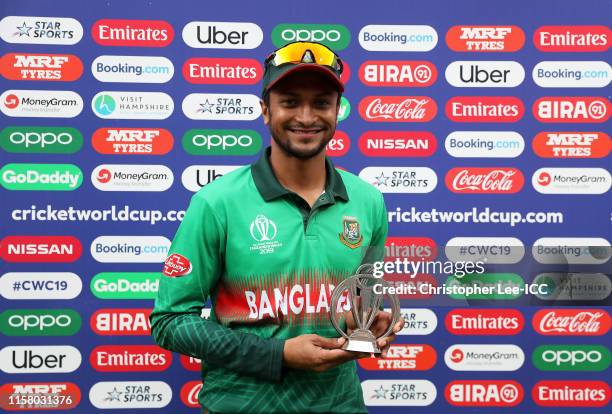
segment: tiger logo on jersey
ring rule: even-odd
[[[344,216],[342,222],[343,232],[339,234],[340,241],[347,246],[353,249],[358,247],[362,245],[363,238],[360,231],[360,225],[357,219],[354,217]]]

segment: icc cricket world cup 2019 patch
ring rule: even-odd
[[[358,221],[355,217],[344,216],[342,222],[343,231],[339,235],[340,241],[347,246],[353,249],[358,247],[362,245],[363,238],[360,231],[360,225]]]
[[[185,257],[179,254],[175,253],[169,256],[164,263],[163,274],[169,277],[178,277],[188,275],[192,271],[192,266],[189,260]]]

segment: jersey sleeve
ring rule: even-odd
[[[244,375],[254,376],[269,381],[279,381],[281,377],[282,359],[284,340],[273,338],[262,338],[253,334],[236,331],[200,316],[202,308],[223,272],[226,233],[213,209],[199,192],[193,198],[173,241],[165,263],[154,308],[150,316],[152,334],[157,344],[163,348],[200,359],[209,366],[221,366]]]

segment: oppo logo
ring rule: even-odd
[[[448,403],[454,406],[475,407],[512,407],[517,405],[524,399],[524,391],[522,387],[518,382],[509,380],[460,380],[450,382],[445,389],[445,396]]]
[[[50,153],[55,154],[62,153],[69,154],[77,152],[81,149],[83,142],[83,138],[81,134],[77,129],[69,127],[14,127],[10,126],[3,129],[0,133],[0,146],[6,151],[12,153]]]
[[[150,309],[98,309],[91,317],[90,321],[91,329],[99,335],[150,335],[150,327],[149,316],[152,310]]]
[[[272,40],[275,46],[280,47],[288,43],[300,41],[303,42],[315,42],[324,44],[333,50],[339,51],[344,49],[349,45],[351,38],[350,32],[347,27],[340,25],[301,24],[278,24],[272,31]]]
[[[0,73],[6,78],[10,80],[57,81],[75,81],[81,77],[83,70],[83,65],[81,61],[77,56],[70,54],[65,55],[57,54],[36,54],[14,53],[6,53],[0,60]]]
[[[263,75],[263,69],[258,61],[251,59],[227,58],[189,58],[183,66],[183,77],[189,82],[195,84],[228,84],[253,85],[258,83],[261,79]]]
[[[183,40],[189,47],[196,48],[246,49],[253,49],[258,47],[263,41],[263,33],[260,27],[254,23],[242,22],[204,22],[194,21],[185,25],[182,31],[182,36]]]
[[[77,238],[70,236],[7,236],[0,241],[0,257],[7,262],[59,262],[64,263],[76,261],[81,256],[82,250],[82,246],[80,242]]]
[[[326,147],[326,155],[332,157],[337,157],[346,155],[350,149],[351,143],[349,136],[344,132],[337,129],[333,137],[329,142]]]
[[[68,382],[30,382],[28,383],[9,383],[5,384],[0,387],[0,408],[10,411],[15,410],[69,410],[75,408],[79,403],[81,399],[81,394],[80,390],[76,384]],[[32,398],[34,401],[41,396],[52,396],[56,398],[46,400],[47,404],[42,405],[28,404],[14,404],[15,400]]]
[[[261,136],[257,131],[251,130],[237,130],[191,129],[186,132],[182,140],[183,147],[187,153],[195,155],[253,155],[259,152],[262,146],[262,140]]]
[[[455,309],[446,314],[445,321],[446,330],[455,335],[491,335],[502,336],[515,335],[523,330],[525,323],[524,318],[521,312],[515,309]]]
[[[92,146],[98,153],[105,154],[122,154],[129,155],[133,154],[152,155],[163,155],[167,153],[172,149],[174,142],[173,136],[168,130],[160,128],[101,128],[96,130],[92,136]]]
[[[437,357],[435,350],[429,345],[423,344],[403,345],[391,345],[388,351],[386,358],[378,358],[372,357],[359,359],[358,362],[361,368],[368,370],[394,371],[399,370],[417,370],[415,371],[429,370],[435,365]]]
[[[446,116],[452,121],[457,122],[516,122],[522,118],[525,110],[522,102],[519,98],[513,97],[507,97],[485,96],[478,97],[474,96],[458,96],[450,99],[447,103],[445,109]]]
[[[27,16],[6,16],[0,22],[0,36],[5,42],[16,44],[40,44],[63,45],[73,45],[79,42],[83,35],[83,29],[81,24],[76,19],[70,18]]]
[[[536,135],[532,142],[532,148],[537,155],[544,158],[603,158],[608,156],[612,147],[612,142],[607,134],[603,132],[576,132],[569,131],[565,132],[541,132]]]
[[[533,115],[538,121],[546,123],[602,123],[608,120],[612,112],[612,106],[607,98],[601,97],[542,97],[535,101],[532,108]]]
[[[451,50],[458,52],[514,52],[520,50],[523,46],[525,42],[525,35],[522,29],[517,26],[452,26],[446,34],[446,43]]]
[[[362,83],[368,86],[423,87],[431,86],[437,80],[437,69],[431,62],[425,61],[366,61],[359,67],[359,77]]]
[[[366,380],[361,383],[364,401],[366,406],[429,406],[434,402],[437,396],[437,391],[435,385],[431,382],[427,380]]]
[[[525,75],[525,71],[520,63],[512,61],[455,61],[448,65],[445,71],[445,76],[448,83],[455,87],[515,87],[519,85],[523,82]]]
[[[446,175],[445,180],[447,188],[455,193],[462,193],[473,194],[478,193],[501,194],[508,194],[515,193],[521,190],[524,184],[524,178],[522,174],[518,169],[501,167],[495,168],[459,167],[451,169]]]
[[[359,137],[359,149],[364,155],[374,157],[427,157],[433,155],[437,148],[437,142],[435,137],[432,133],[424,131],[409,132],[399,131],[367,131]]]
[[[172,361],[172,353],[154,345],[104,345],[95,347],[92,351],[89,358],[90,364],[96,371],[103,372],[130,372],[134,371],[143,372],[160,372],[166,370],[170,365]]]
[[[17,309],[4,311],[0,315],[0,331],[4,334],[10,336],[68,336],[73,335],[78,332],[81,326],[81,319],[79,314],[73,310],[69,309]]]
[[[44,346],[9,346],[5,347],[0,350],[0,369],[4,372],[11,374],[22,373],[67,373],[75,371],[81,365],[81,355],[77,348],[70,346],[62,346],[46,345]]]
[[[532,397],[534,401],[538,406],[549,407],[586,407],[590,408],[599,407],[604,407],[609,403],[611,396],[611,390],[607,383],[603,381],[578,381],[565,380],[561,381],[540,381],[533,386],[532,393]]]
[[[164,47],[169,45],[173,41],[174,33],[172,26],[168,22],[157,20],[134,20],[112,19],[102,19],[94,23],[91,30],[92,37],[96,43],[105,46],[149,47]]]
[[[539,370],[546,371],[603,371],[609,367],[611,358],[609,350],[604,345],[541,345],[536,348],[531,356],[534,364]]]
[[[604,26],[544,26],[537,29],[534,34],[533,39],[535,47],[541,51],[546,52],[606,52],[610,46],[610,40],[612,33],[608,27]]]

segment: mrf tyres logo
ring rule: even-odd
[[[81,399],[81,394],[80,390],[76,384],[68,382],[30,382],[28,383],[9,383],[5,384],[0,387],[0,408],[8,411],[19,410],[69,410],[75,408],[79,403]]]
[[[100,128],[93,133],[92,140],[92,145],[97,152],[103,154],[122,154],[163,155],[169,152],[175,143],[172,134],[168,130],[160,128]]]
[[[536,135],[532,142],[532,148],[537,155],[544,158],[603,158],[608,156],[612,147],[612,142],[607,134],[603,132],[579,132],[568,131],[564,132],[541,132]]]
[[[74,81],[80,78],[83,71],[83,65],[81,61],[77,56],[70,54],[65,55],[59,54],[37,54],[15,53],[6,53],[0,60],[0,73],[6,78],[10,80],[60,81]]]
[[[525,35],[522,29],[517,26],[452,26],[446,34],[446,43],[451,50],[458,52],[514,52],[520,50],[523,46],[525,42]]]

